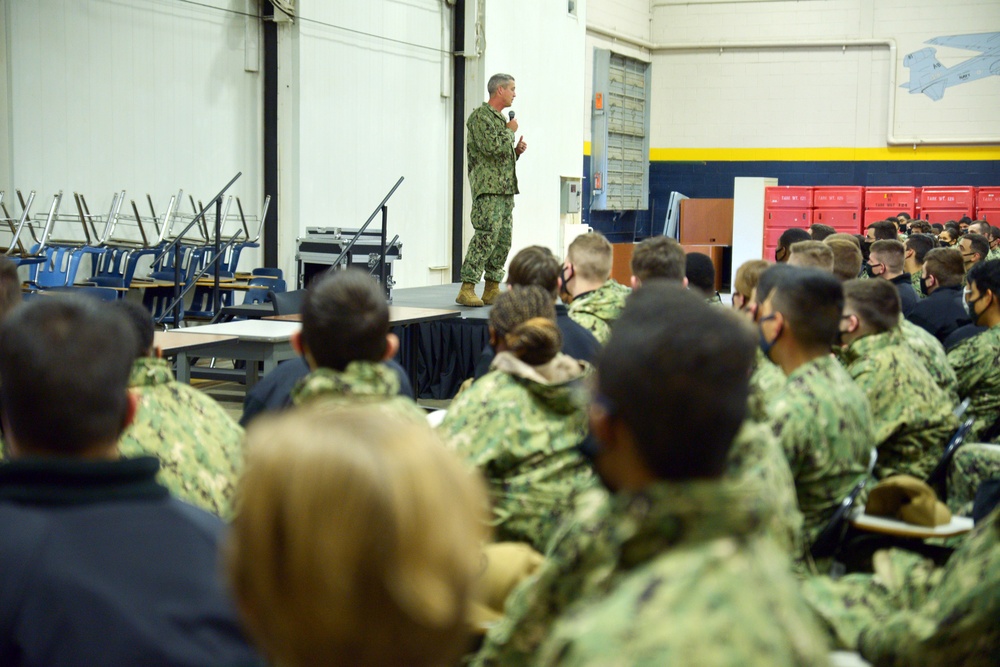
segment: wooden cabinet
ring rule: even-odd
[[[680,208],[679,233],[681,244],[700,245],[718,245],[727,246],[732,245],[734,203],[732,199],[687,199],[681,201]]]

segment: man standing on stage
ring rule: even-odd
[[[469,244],[460,275],[463,284],[456,301],[460,305],[477,307],[492,304],[499,295],[499,283],[504,275],[504,268],[511,243],[513,198],[518,192],[515,163],[527,147],[522,137],[514,142],[518,124],[511,111],[509,119],[505,119],[501,112],[510,106],[516,96],[514,78],[507,74],[495,74],[488,81],[489,100],[472,112],[468,120],[467,158],[470,187],[473,198],[471,220],[475,233]],[[481,300],[475,293],[475,287],[485,270],[486,286]]]

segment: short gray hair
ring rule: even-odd
[[[514,81],[514,77],[508,74],[500,73],[492,75],[488,81],[487,88],[488,93],[491,97],[495,93],[498,88],[507,86],[510,83]]]

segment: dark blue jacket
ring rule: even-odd
[[[961,286],[936,288],[932,293],[913,307],[907,319],[926,330],[943,343],[956,329],[970,323],[970,319],[962,304],[964,298]]]
[[[92,665],[141,665],[149,667],[259,664],[259,658],[246,642],[221,577],[218,548],[225,527],[218,518],[169,496],[168,491],[154,480],[160,466],[154,457],[110,461],[18,459],[0,465],[0,666],[49,667]]]

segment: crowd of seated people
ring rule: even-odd
[[[362,271],[335,272],[310,285],[294,345],[302,360],[247,401],[244,430],[197,391],[176,383],[152,344],[150,320],[133,307],[64,294],[19,304],[0,258],[0,413],[5,457],[0,473],[0,665],[140,664],[145,665],[826,665],[832,650],[855,651],[875,665],[993,664],[1000,651],[1000,453],[1000,321],[1000,231],[983,222],[934,228],[905,218],[878,222],[861,238],[818,226],[783,235],[776,264],[756,259],[736,269],[731,308],[720,307],[703,257],[688,256],[675,240],[657,236],[635,245],[630,288],[611,279],[611,245],[597,232],[578,237],[562,263],[545,247],[524,248],[511,261],[511,280],[489,312],[489,346],[474,380],[456,396],[436,429],[401,383],[385,297]],[[925,481],[965,419],[972,427],[949,472],[946,501],[954,512],[976,516],[976,529],[949,544],[954,553],[935,564],[899,548],[876,552],[866,571],[845,575],[813,549],[859,481],[905,475]],[[476,611],[485,598],[498,610],[485,626]],[[492,550],[500,542],[520,542],[526,551]]]

